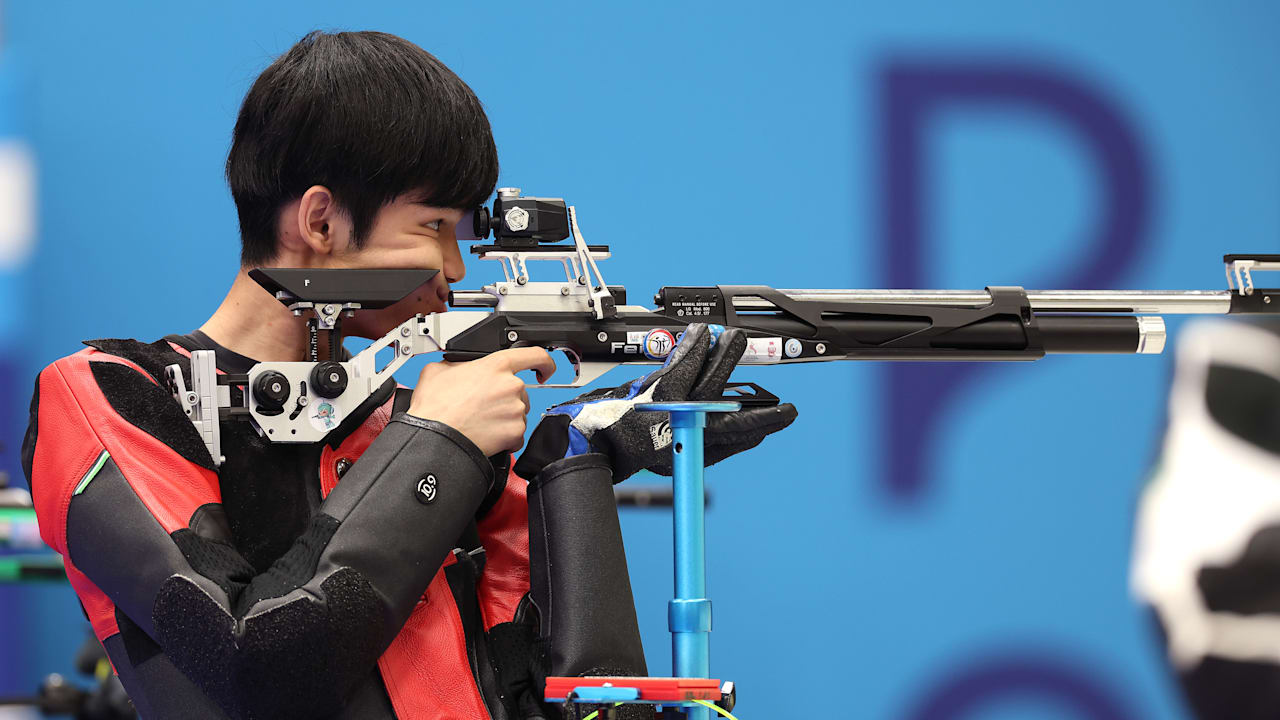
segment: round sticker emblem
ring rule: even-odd
[[[415,495],[419,502],[426,505],[435,499],[437,492],[437,481],[434,475],[429,474],[418,481]]]
[[[329,401],[323,401],[313,406],[314,408],[309,414],[312,426],[318,430],[323,431],[327,431],[332,429],[338,425],[340,421],[336,408]]]
[[[802,351],[802,346],[800,341],[794,338],[791,338],[786,341],[784,348],[785,353],[787,357],[792,358],[799,356]]]
[[[643,347],[644,353],[648,358],[657,360],[665,358],[675,348],[675,338],[670,332],[664,329],[653,329],[646,335]]]

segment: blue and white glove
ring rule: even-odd
[[[730,374],[746,349],[747,339],[742,330],[698,323],[688,326],[677,345],[660,369],[616,388],[591,391],[568,402],[548,408],[515,466],[515,472],[529,481],[551,462],[592,452],[603,453],[610,457],[616,483],[643,469],[666,475],[672,474],[671,433],[667,412],[636,412],[635,405],[647,402],[720,399]],[[734,412],[709,415],[704,434],[704,458],[708,466],[759,444],[768,435],[786,427],[798,416],[794,406],[788,403],[772,407],[745,409]]]

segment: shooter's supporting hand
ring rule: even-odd
[[[529,480],[554,461],[594,452],[609,455],[616,483],[644,468],[663,475],[672,474],[671,432],[665,412],[636,412],[635,404],[654,401],[720,400],[729,376],[746,348],[747,338],[739,329],[696,323],[689,326],[661,369],[613,389],[593,391],[547,410],[515,467],[516,473]],[[760,444],[764,437],[789,425],[798,414],[794,406],[788,403],[772,407],[746,409],[709,417],[705,431],[705,459],[708,466]]]

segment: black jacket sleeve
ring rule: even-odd
[[[74,440],[75,447],[100,448],[91,473],[65,493],[65,547],[58,548],[124,615],[155,641],[170,661],[233,718],[321,717],[337,709],[399,631],[493,483],[493,466],[469,440],[446,425],[399,413],[391,421],[327,497],[307,530],[274,565],[260,575],[232,548],[223,523],[210,520],[209,506],[201,506],[183,528],[167,530],[150,509],[175,487],[174,478],[192,469],[180,455],[152,455],[142,461],[123,418],[82,398],[73,398],[86,412],[46,419],[41,398],[40,434],[34,444],[33,486],[52,491],[64,469],[42,460],[42,444]]]
[[[530,592],[539,620],[535,669],[536,687],[540,689],[548,676],[644,676],[648,674],[639,631],[613,488],[613,474],[607,455],[592,453],[552,462],[540,470],[528,486],[530,549]],[[617,709],[621,719],[629,720],[655,717],[651,707],[635,705]]]

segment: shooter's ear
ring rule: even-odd
[[[332,192],[324,186],[317,185],[309,188],[302,196],[298,205],[296,220],[296,230],[300,239],[317,255],[331,255],[335,250],[335,240],[339,234],[338,230],[343,218]]]

